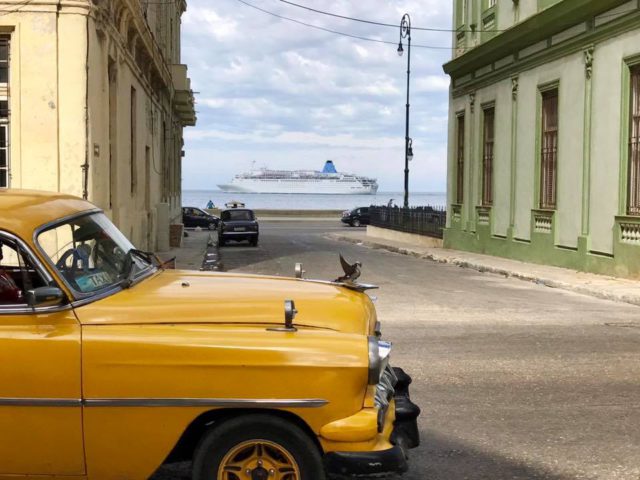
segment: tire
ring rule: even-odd
[[[361,225],[361,223],[359,219],[354,219],[351,224],[354,227],[360,227]]]
[[[258,238],[252,238],[254,239],[250,239],[249,242],[252,247],[257,247],[258,245]]]
[[[318,448],[307,434],[294,424],[278,417],[261,414],[250,414],[228,420],[214,427],[203,436],[196,450],[193,465],[193,480],[220,480],[224,465],[242,464],[244,468],[255,470],[262,468],[266,470],[267,476],[257,478],[276,478],[268,474],[269,470],[276,467],[269,462],[273,455],[279,458],[281,463],[287,463],[293,472],[285,478],[293,480],[326,480],[322,459]],[[258,459],[262,459],[262,464],[258,467]],[[234,457],[239,458],[234,463]]]
[[[225,238],[219,237],[218,244],[219,247],[224,247],[226,243],[224,239]]]

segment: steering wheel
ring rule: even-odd
[[[78,261],[79,259],[83,270],[87,271],[89,267],[89,257],[87,253],[84,249],[76,248],[71,248],[64,252],[56,263],[56,267],[61,271],[70,273],[72,277],[75,277],[76,272],[78,269]],[[67,261],[72,258],[71,268],[67,267]]]

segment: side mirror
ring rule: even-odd
[[[62,290],[56,287],[40,287],[26,291],[26,298],[28,306],[32,308],[41,307],[51,307],[60,305],[65,301],[65,296]]]

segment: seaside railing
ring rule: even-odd
[[[386,228],[404,232],[434,237],[439,238],[443,238],[443,230],[446,225],[446,209],[442,207],[425,206],[406,208],[382,206],[372,206],[370,208],[370,224],[377,227]]]

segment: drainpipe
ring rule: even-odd
[[[83,178],[83,199],[88,200],[89,165],[90,145],[89,110],[89,60],[90,44],[89,46],[90,39],[89,30],[90,12],[88,12],[86,19],[86,40],[85,47],[86,45],[85,68],[85,163],[81,166]]]

